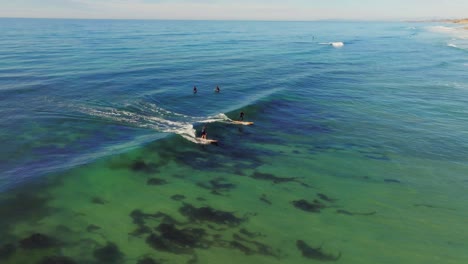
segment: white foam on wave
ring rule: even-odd
[[[328,45],[332,46],[336,48],[340,48],[344,46],[344,43],[342,42],[330,42],[326,43],[318,43],[321,45]]]
[[[428,27],[427,29],[432,32],[445,35],[450,37],[450,39],[446,41],[446,46],[448,47],[457,49],[462,50],[468,50],[468,30],[462,27],[455,26],[449,27],[451,26],[431,26],[433,27]]]
[[[89,107],[78,107],[79,111],[92,116],[101,118],[107,122],[110,122],[134,127],[150,129],[162,133],[175,133],[194,143],[201,144],[205,143],[196,139],[196,132],[194,128],[194,124],[199,123],[225,122],[230,120],[226,115],[221,113],[213,116],[203,117],[193,117],[173,112],[159,107],[153,104],[149,104],[145,104],[135,105],[133,110],[122,110],[109,107],[97,107],[93,108]]]
[[[455,45],[455,43],[447,43],[447,46],[455,49],[461,50],[468,51],[468,42],[464,41],[457,41]]]
[[[452,27],[443,26],[437,25],[439,26],[432,26],[428,28],[430,31],[440,33],[451,33],[455,31],[457,29]]]
[[[342,42],[332,42],[331,45],[336,48],[343,47],[344,45],[344,43]]]
[[[428,30],[432,32],[444,34],[452,36],[454,38],[459,39],[468,40],[468,30],[462,27],[458,27],[438,26],[431,26],[433,27],[428,27]]]

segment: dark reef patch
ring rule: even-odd
[[[143,213],[141,210],[135,209],[137,210],[133,210],[130,214],[130,216],[133,220],[133,223],[137,225],[137,228],[128,235],[136,236],[138,237],[146,234],[150,234],[152,233],[152,229],[146,225],[146,220],[157,220],[162,223],[171,224],[180,224],[180,223],[170,216],[166,214],[160,212],[152,214]]]
[[[91,202],[95,204],[98,204],[103,205],[107,203],[107,201],[100,197],[96,196],[94,196],[93,198],[92,196]]]
[[[296,181],[297,178],[296,177],[290,178],[280,177],[276,177],[275,175],[268,173],[261,173],[256,171],[249,177],[259,180],[265,180],[270,181],[276,184],[277,183],[291,182]]]
[[[61,224],[60,224],[56,226],[55,229],[56,232],[61,233],[61,235],[66,235],[64,234],[70,235],[74,233],[74,231],[70,228],[65,225]]]
[[[178,194],[171,196],[171,199],[176,201],[180,201],[185,199],[187,198],[183,195]]]
[[[177,229],[174,224],[168,224],[162,223],[156,228],[160,233],[162,237],[175,243],[182,246],[187,247],[187,246],[192,247],[200,246],[199,242],[205,234],[204,230],[200,228],[194,229],[189,228],[181,229]]]
[[[175,178],[180,179],[184,179],[188,177],[186,175],[178,174],[173,174],[172,177]]]
[[[271,205],[272,203],[267,197],[265,194],[261,194],[263,195],[258,199],[261,201],[267,204]]]
[[[292,202],[292,203],[295,207],[304,211],[318,213],[321,211],[319,210],[326,208],[326,205],[317,200],[313,200],[313,202],[311,203],[303,199],[299,200],[297,200]]]
[[[385,161],[389,161],[390,159],[386,154],[375,151],[358,151],[362,154],[367,158],[375,160]]]
[[[233,174],[240,176],[245,176],[245,173],[240,169],[236,168],[235,170],[234,168]]]
[[[301,251],[303,257],[323,261],[337,261],[341,256],[341,252],[339,252],[337,256],[331,255],[332,254],[327,254],[323,252],[322,247],[313,248],[308,245],[302,240],[297,240],[296,243],[297,248]]]
[[[187,247],[182,246],[170,240],[166,239],[159,235],[153,233],[153,234],[149,235],[146,240],[147,244],[157,251],[163,251],[172,253],[177,254],[194,254],[194,249],[187,246]]]
[[[149,227],[145,225],[139,225],[135,230],[130,233],[129,234],[133,236],[141,236],[143,235],[152,233],[152,229]]]
[[[246,255],[251,255],[255,252],[253,250],[237,241],[231,241],[229,244],[231,248],[239,250],[245,254]]]
[[[146,219],[161,219],[160,221],[164,223],[168,223],[179,224],[175,219],[168,215],[164,213],[159,212],[152,214],[150,214],[144,213],[140,210],[137,209],[132,211],[130,215],[133,220],[133,224],[134,223],[138,225],[142,225],[144,224]]]
[[[239,233],[244,235],[250,238],[256,238],[254,237],[264,236],[259,232],[251,232],[244,228],[241,228],[239,231]]]
[[[138,226],[137,229],[133,230],[129,235],[136,236],[143,236],[141,235],[151,234],[152,231],[150,227],[145,225],[141,225],[143,226]]]
[[[130,169],[135,172],[152,173],[158,172],[157,171],[157,169],[155,167],[155,166],[147,164],[145,161],[141,160],[136,160],[131,164]]]
[[[336,211],[336,213],[341,214],[352,216],[354,215],[354,214],[346,210],[344,210],[340,209]]]
[[[88,233],[89,232],[94,232],[101,229],[102,228],[98,226],[93,224],[89,224],[91,225],[88,225],[86,229]]]
[[[206,234],[205,230],[200,228],[187,228],[179,229],[173,224],[169,224],[161,223],[156,229],[159,233],[159,235],[153,233],[148,237],[146,241],[149,245],[155,249],[169,252],[179,254],[193,254],[193,248],[207,248],[209,245],[209,241],[204,238]]]
[[[236,187],[235,184],[230,183],[225,180],[226,179],[221,178],[218,178],[211,180],[207,183],[201,182],[196,184],[200,187],[206,189],[211,190],[211,193],[215,195],[222,195],[222,192],[227,192],[232,189]]]
[[[195,249],[208,249],[212,247],[220,247],[228,249],[237,250],[247,255],[258,254],[280,258],[279,250],[275,250],[271,247],[258,241],[251,240],[257,237],[265,237],[261,233],[250,231],[244,228],[239,228],[238,233],[234,233],[232,241],[224,238],[224,232],[229,232],[230,229],[238,226],[247,219],[237,217],[232,213],[219,210],[207,206],[198,208],[190,204],[185,203],[179,208],[179,212],[189,220],[185,222],[179,222],[175,220],[171,216],[161,212],[150,214],[145,213],[140,210],[135,210],[130,214],[134,223],[138,225],[138,229],[134,231],[131,235],[141,236],[145,233],[145,241],[149,246],[157,251],[162,251],[174,254],[179,254],[188,255],[189,258],[186,263],[197,263],[198,258]],[[148,221],[156,221],[160,223],[153,229],[149,228],[150,224]],[[147,263],[154,263],[152,259]]]
[[[237,217],[232,213],[214,209],[210,207],[205,207],[197,208],[189,204],[185,204],[180,209],[179,207],[179,212],[183,215],[187,217],[192,221],[204,221],[213,222],[219,224],[223,224],[231,226],[236,226],[240,224],[243,220],[243,219]]]
[[[374,211],[365,213],[355,212],[351,212],[346,210],[340,209],[336,211],[336,213],[341,214],[352,216],[356,215],[369,216],[374,215],[377,213]]]
[[[48,257],[44,257],[39,263],[40,264],[77,264],[77,262],[72,259],[68,257],[62,256],[46,256]]]
[[[223,169],[224,165],[223,159],[221,155],[217,155],[216,151],[212,148],[205,148],[205,146],[200,146],[206,151],[187,150],[183,152],[178,153],[173,156],[176,162],[184,166],[189,166],[194,169],[200,170],[204,170],[208,169],[212,170]]]
[[[437,208],[436,206],[429,204],[414,204],[415,207],[420,207],[433,208]]]
[[[130,213],[130,217],[133,219],[133,223],[139,225],[143,225],[145,221],[145,219],[152,217],[155,217],[151,214],[148,214],[144,213],[140,210],[139,209],[135,209]]]
[[[19,242],[21,248],[30,250],[31,249],[40,249],[49,248],[53,247],[57,245],[57,240],[49,236],[39,233],[35,233],[28,237],[23,239]]]
[[[334,201],[335,203],[336,199],[331,198],[325,195],[326,194],[318,193],[317,196],[322,200],[333,203]]]
[[[263,173],[256,171],[254,173],[249,176],[252,178],[258,180],[264,180],[273,182],[274,184],[291,182],[295,182],[300,184],[303,186],[310,188],[311,186],[297,179],[299,178],[295,177],[278,177],[272,174],[268,173]]]
[[[450,208],[439,206],[437,206],[429,204],[415,204],[412,206],[419,207],[423,207],[435,209],[442,209],[454,211],[457,209]]]
[[[212,188],[219,190],[228,190],[232,189],[236,187],[235,184],[230,183],[226,182],[226,180],[222,178],[219,178],[212,180],[208,183],[210,183]]]
[[[43,186],[43,184],[30,183],[22,187],[19,187],[15,190],[2,195],[0,199],[0,239],[2,243],[15,241],[17,238],[9,232],[14,229],[11,227],[24,221],[36,222],[52,213],[53,209],[48,206],[48,203],[51,198],[46,191],[37,192],[37,189],[43,188],[47,188],[50,186]]]
[[[158,260],[154,260],[153,258],[149,257],[143,257],[138,260],[136,264],[161,264],[162,262]]]
[[[401,181],[396,179],[384,179],[384,182],[387,183],[401,183]]]
[[[157,178],[151,178],[147,180],[147,185],[163,185],[169,183],[166,180]]]
[[[10,256],[14,254],[16,250],[16,246],[14,244],[8,243],[9,244],[5,244],[0,247],[0,260],[8,259]]]
[[[233,237],[238,244],[236,245],[238,246],[242,246],[247,248],[249,250],[245,251],[240,248],[235,247],[248,255],[251,254],[257,254],[275,257],[280,259],[280,251],[278,250],[275,252],[272,247],[254,240],[249,240],[244,238],[237,234],[234,234]],[[250,247],[245,246],[245,244],[249,245]],[[243,241],[243,244],[239,243]],[[232,242],[231,245],[232,247]]]
[[[98,263],[108,263],[112,264],[119,263],[123,260],[123,254],[115,244],[111,242],[107,242],[106,246],[94,250],[93,254],[94,258],[100,262]]]
[[[156,234],[153,233],[147,237],[146,242],[147,244],[156,250],[159,250],[169,252],[174,252],[174,249],[171,248],[171,245],[160,236]]]

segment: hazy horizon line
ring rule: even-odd
[[[412,18],[390,19],[365,19],[345,18],[339,19],[335,18],[323,19],[318,19],[304,20],[300,19],[296,20],[288,19],[273,19],[269,20],[261,19],[199,19],[193,18],[181,19],[159,18],[101,18],[79,17],[74,18],[70,17],[4,17],[0,16],[0,19],[25,19],[64,20],[119,20],[142,21],[223,21],[230,22],[228,21],[236,22],[234,21],[243,22],[328,22],[394,22],[437,22],[434,20],[442,20],[465,19],[463,18],[442,18],[438,17],[422,18]]]

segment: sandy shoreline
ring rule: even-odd
[[[468,30],[468,18],[464,18],[466,19],[457,19],[449,20],[448,22],[461,25],[465,25],[464,26],[460,28],[463,28],[461,29]]]
[[[466,19],[458,19],[448,20],[448,22],[459,24],[468,24],[468,18],[464,18]]]
[[[462,19],[442,19],[432,20],[414,21],[409,21],[412,22],[442,22],[447,23],[464,24],[468,24],[468,18],[464,18]]]
[[[412,22],[436,22],[449,23],[463,25],[467,25],[467,26],[461,27],[462,28],[466,30],[468,30],[468,25],[468,18],[464,18],[462,19],[446,19],[434,20],[416,21],[409,21]]]
[[[462,25],[464,25],[466,26],[462,27],[463,29],[468,30],[468,18],[464,18],[466,19],[457,19],[447,20],[446,22]]]

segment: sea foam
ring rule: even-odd
[[[459,39],[468,40],[468,30],[458,27],[457,27],[437,26],[431,26],[433,27],[428,27],[428,30],[432,32],[450,35],[451,36],[454,38]]]
[[[340,48],[344,46],[344,43],[342,42],[330,42],[326,43],[318,43],[321,45],[328,45],[332,46],[336,48]]]
[[[150,129],[162,133],[177,134],[194,143],[204,144],[197,140],[194,124],[201,123],[226,122],[231,121],[225,114],[221,113],[213,116],[203,117],[197,117],[180,114],[161,108],[153,104],[145,104],[136,104],[124,110],[111,107],[78,107],[79,111],[88,115],[104,119],[107,122],[115,123],[120,125]]]

